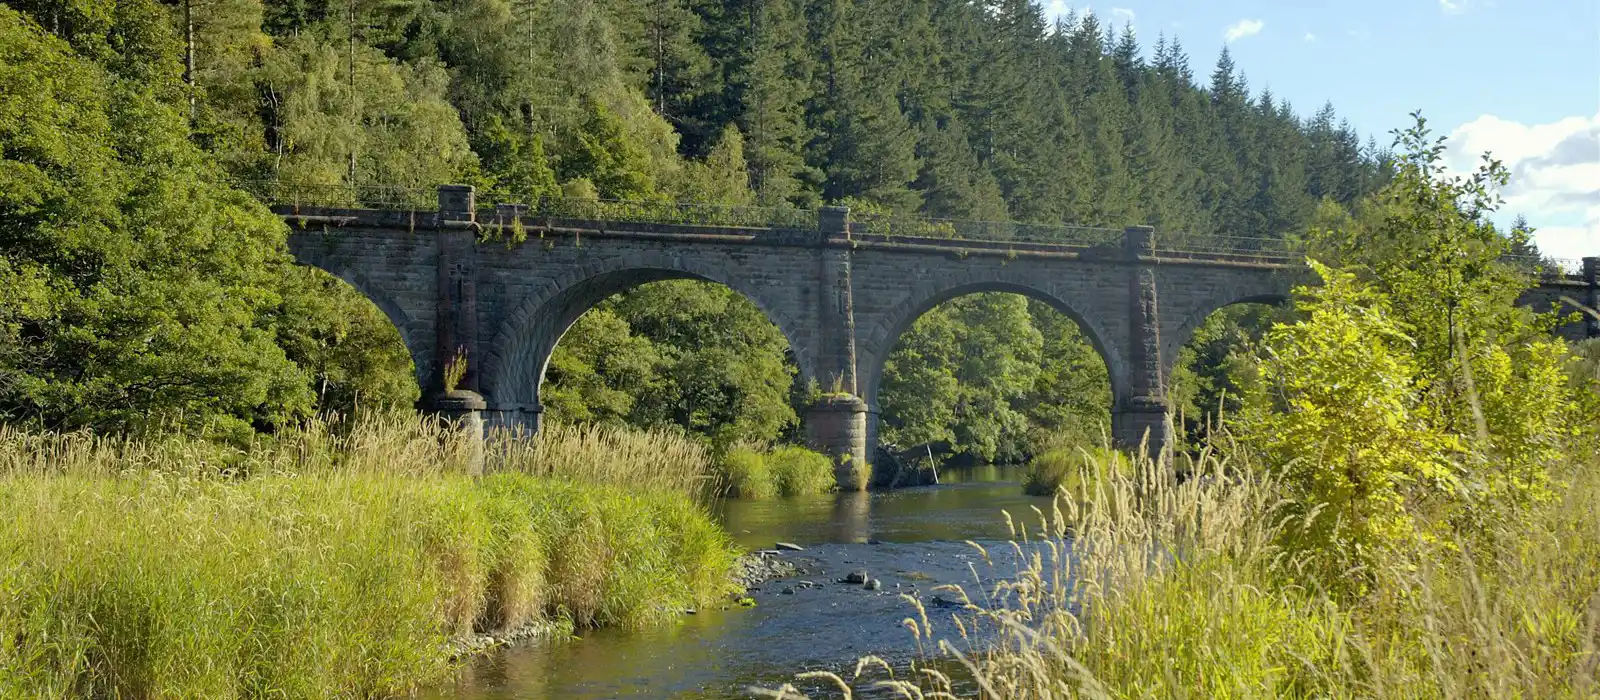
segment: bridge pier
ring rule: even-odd
[[[1133,454],[1138,454],[1142,450],[1153,459],[1164,459],[1168,457],[1168,449],[1171,443],[1171,426],[1169,422],[1169,407],[1165,401],[1152,401],[1147,397],[1137,397],[1119,405],[1112,413],[1112,439],[1116,447]]]
[[[486,404],[482,396],[470,390],[457,389],[436,395],[424,403],[424,409],[435,413],[447,421],[452,428],[460,432],[467,451],[465,458],[466,470],[469,475],[482,476],[484,468],[484,412]]]
[[[866,402],[851,394],[830,394],[822,397],[808,411],[805,417],[805,425],[808,443],[814,448],[833,457],[836,481],[841,491],[860,491],[866,489],[871,476],[869,441],[868,408]]]
[[[1592,311],[1600,311],[1600,257],[1584,257],[1582,261],[1582,275],[1588,291],[1585,303]],[[1589,338],[1600,338],[1600,317],[1590,313],[1584,313],[1585,336]]]
[[[506,431],[519,436],[531,436],[537,434],[542,427],[542,405],[536,403],[532,404],[502,404],[488,407],[484,420],[486,429],[494,431]]]
[[[1142,450],[1153,459],[1164,461],[1168,459],[1171,440],[1165,379],[1161,354],[1162,347],[1155,264],[1155,239],[1153,227],[1138,226],[1124,229],[1124,254],[1134,265],[1129,284],[1129,359],[1126,395],[1116,397],[1113,412],[1112,438],[1119,448],[1136,453]]]

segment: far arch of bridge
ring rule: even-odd
[[[1179,275],[1169,275],[1160,281],[1162,293],[1159,300],[1161,322],[1159,332],[1162,369],[1166,379],[1170,380],[1180,348],[1187,344],[1201,325],[1212,315],[1226,308],[1242,304],[1261,304],[1279,306],[1289,303],[1294,287],[1315,281],[1308,268],[1296,267],[1273,269],[1194,267]]]
[[[899,302],[879,316],[880,320],[868,329],[859,346],[860,395],[874,412],[879,409],[878,392],[885,365],[899,339],[915,321],[942,303],[964,296],[989,292],[1012,293],[1041,301],[1073,321],[1107,366],[1112,400],[1125,395],[1128,377],[1121,347],[1105,325],[1053,293],[1025,283],[994,277],[965,274],[937,283],[926,283],[916,286]]]
[[[1264,293],[1241,296],[1222,303],[1207,305],[1189,314],[1172,330],[1163,333],[1161,340],[1164,369],[1170,381],[1170,374],[1175,366],[1178,351],[1192,339],[1194,334],[1209,317],[1230,307],[1246,304],[1259,304],[1271,306],[1282,306],[1289,303],[1290,297],[1287,293]]]
[[[704,262],[690,256],[661,253],[639,253],[599,260],[570,270],[548,281],[524,297],[500,323],[486,359],[480,386],[492,409],[497,405],[537,404],[539,387],[558,341],[583,314],[608,297],[648,283],[676,279],[689,279],[710,282],[730,288],[754,305],[778,328],[789,344],[802,377],[814,376],[816,362],[805,326],[762,293],[762,286],[729,270],[721,262]]]

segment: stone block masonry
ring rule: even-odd
[[[902,238],[854,232],[847,208],[822,208],[815,227],[787,229],[540,218],[513,207],[479,210],[471,187],[443,186],[436,212],[277,207],[291,226],[290,248],[297,260],[339,276],[373,301],[395,323],[415,363],[425,409],[443,412],[475,429],[539,430],[541,419],[540,385],[558,339],[585,311],[612,295],[655,280],[697,279],[727,285],[755,304],[787,337],[802,377],[826,393],[804,416],[811,444],[835,456],[841,488],[861,488],[856,470],[875,453],[879,387],[884,364],[900,335],[923,313],[952,298],[977,292],[1014,292],[1038,299],[1076,321],[1107,364],[1113,397],[1113,437],[1121,446],[1165,456],[1170,444],[1167,386],[1179,350],[1208,315],[1228,305],[1251,302],[1279,303],[1309,277],[1301,265],[1223,254],[1169,254],[1160,245],[1159,232],[1141,226],[1124,231],[1120,245],[1098,246]],[[1600,258],[1589,258],[1582,276],[1548,282],[1528,293],[1524,302],[1542,309],[1574,301],[1600,307]],[[1600,320],[1588,319],[1561,329],[1569,337],[1600,337]],[[455,386],[446,387],[445,368],[458,356],[466,358],[466,371]],[[514,245],[490,234],[511,228],[515,216],[529,238]]]

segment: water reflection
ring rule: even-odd
[[[909,611],[899,593],[923,594],[939,583],[971,584],[969,565],[982,563],[962,540],[1002,540],[1008,538],[1003,509],[1020,520],[1034,521],[1031,506],[1048,510],[1050,500],[1021,494],[1018,468],[987,466],[941,472],[942,485],[879,493],[855,493],[757,501],[727,501],[715,505],[714,514],[744,548],[768,548],[778,541],[796,542],[808,548],[802,554],[822,588],[783,593],[786,583],[769,584],[752,593],[759,603],[754,609],[706,610],[673,624],[641,631],[602,630],[571,642],[516,649],[477,661],[456,683],[436,691],[430,697],[486,700],[503,698],[748,697],[739,690],[751,682],[774,688],[797,670],[827,666],[839,669],[866,653],[910,654],[913,642],[898,623]],[[855,568],[866,568],[886,586],[880,593],[830,581]]]

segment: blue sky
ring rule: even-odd
[[[1539,230],[1535,237],[1548,254],[1560,257],[1600,256],[1600,0],[1348,0],[1336,3],[1287,3],[1250,0],[1109,0],[1104,4],[1039,0],[1052,17],[1089,9],[1105,22],[1131,21],[1148,54],[1159,32],[1181,39],[1197,78],[1206,80],[1224,43],[1256,93],[1266,86],[1304,117],[1328,101],[1364,136],[1371,135],[1387,146],[1391,129],[1409,125],[1409,113],[1420,108],[1437,134],[1451,136],[1448,165],[1462,172],[1472,169],[1482,151],[1490,151],[1513,171],[1502,222],[1521,212]]]

